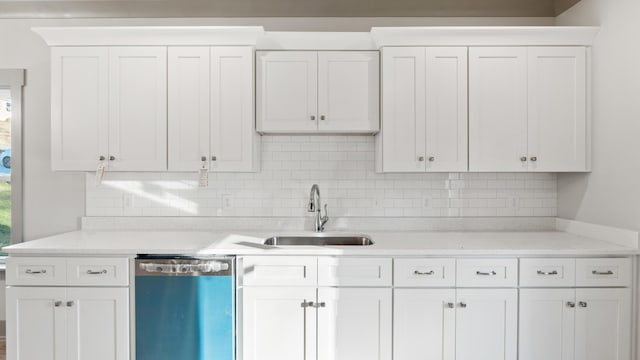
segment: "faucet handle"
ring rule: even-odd
[[[324,231],[324,227],[327,222],[328,222],[329,218],[327,208],[327,204],[324,204],[324,209],[325,215],[321,217],[321,231]]]

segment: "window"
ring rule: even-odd
[[[24,70],[0,70],[0,247],[22,241],[22,181],[21,146],[21,128],[22,90],[24,75]]]

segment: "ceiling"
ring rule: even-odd
[[[158,17],[167,18],[190,17],[555,17],[581,0],[137,0],[133,1],[121,0],[102,0],[94,1],[78,0],[12,1],[0,0],[0,18],[108,18],[112,17],[131,18],[147,18]]]

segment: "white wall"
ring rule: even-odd
[[[554,19],[546,18],[362,18],[355,19],[351,18],[256,18],[252,19],[231,18],[227,19],[169,19],[83,20],[0,20],[0,68],[26,68],[26,84],[24,90],[24,213],[24,240],[29,240],[52,234],[78,229],[78,217],[85,215],[85,187],[84,174],[72,173],[53,173],[50,169],[50,89],[49,50],[45,43],[35,34],[30,31],[31,26],[111,25],[264,25],[267,30],[278,31],[288,30],[297,31],[368,31],[371,26],[434,25],[551,25]]]
[[[583,0],[578,4],[557,18],[557,25],[600,25],[601,29],[593,47],[593,172],[589,175],[558,175],[559,217],[640,231],[640,0]]]

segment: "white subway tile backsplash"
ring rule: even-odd
[[[306,209],[310,187],[314,182],[320,185],[323,202],[327,203],[330,215],[336,217],[547,217],[557,215],[557,186],[556,175],[551,173],[433,173],[379,174],[374,171],[374,138],[369,136],[262,136],[262,170],[257,173],[210,173],[208,188],[197,187],[197,169],[190,173],[107,173],[102,185],[96,186],[93,174],[87,174],[86,189],[86,216],[186,216],[231,217],[263,216],[293,217],[308,216]]]

